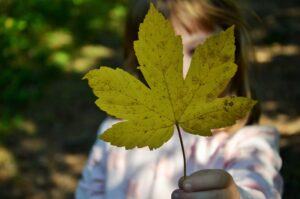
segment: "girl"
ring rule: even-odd
[[[181,177],[183,168],[181,152],[178,139],[175,135],[162,147],[154,151],[150,151],[146,148],[129,150],[112,146],[98,139],[92,150],[76,192],[76,199],[100,199],[104,198],[113,199],[138,199],[166,198],[181,199],[185,198],[194,199],[209,198],[232,199],[276,199],[281,198],[282,190],[282,179],[279,173],[281,165],[281,160],[278,154],[278,132],[272,127],[255,125],[258,121],[258,110],[256,106],[248,117],[229,128],[213,130],[214,136],[210,137],[201,137],[185,133],[183,138],[187,157],[187,172],[189,176],[184,181]],[[235,1],[231,0],[163,0],[155,2],[156,6],[172,23],[176,33],[182,37],[183,44],[184,66],[184,76],[188,70],[192,55],[195,48],[211,35],[235,25],[236,50],[236,62],[239,67],[237,72],[225,90],[221,95],[234,95],[251,97],[246,71],[247,62],[245,48],[245,42],[246,36],[245,25]],[[133,48],[133,41],[137,39],[138,28],[148,10],[149,5],[146,0],[133,0],[130,5],[125,34],[125,69],[135,75],[142,80],[142,75],[134,68],[138,65]],[[119,120],[108,117],[101,125],[99,133],[103,132]]]

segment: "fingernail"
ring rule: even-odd
[[[175,192],[173,192],[172,195],[172,199],[178,199],[179,197],[179,193]]]
[[[192,190],[192,186],[189,182],[185,182],[183,185],[184,190],[187,191],[191,191]]]

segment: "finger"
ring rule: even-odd
[[[179,179],[178,183],[178,187],[183,190],[183,183],[185,179],[184,180],[184,176],[183,176]],[[186,177],[186,179],[187,179],[187,178]]]
[[[173,192],[171,196],[171,199],[178,199],[180,195],[181,192],[185,192],[183,190],[179,189],[178,189],[174,191]]]
[[[179,183],[180,185],[179,187],[183,190],[187,192],[204,191],[216,189],[222,189],[227,187],[233,182],[232,178],[230,174],[223,170],[203,170],[196,172],[189,176],[184,180],[183,180]]]
[[[198,192],[185,192],[182,190],[177,190],[172,193],[172,199],[226,199],[231,198],[230,193],[227,189],[217,189],[219,190],[214,190]]]

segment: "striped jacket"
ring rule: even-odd
[[[147,148],[128,150],[112,146],[108,143],[106,143],[101,140],[97,140],[92,149],[88,160],[83,172],[82,178],[79,182],[76,192],[76,199],[145,199],[170,198],[172,193],[177,187],[178,180],[183,174],[183,165],[182,154],[177,134],[174,134],[172,138],[159,149],[151,151]],[[271,126],[245,126],[233,135],[223,132],[218,133],[211,137],[204,137],[183,133],[183,139],[185,147],[187,160],[187,175],[196,171],[206,169],[223,169],[230,173],[238,187],[242,199],[280,199],[282,192],[283,182],[279,172],[282,163],[278,151],[279,132]],[[100,127],[98,133],[102,133],[118,120],[107,118]]]

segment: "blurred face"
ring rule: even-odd
[[[173,26],[176,34],[181,36],[182,37],[183,49],[183,76],[186,77],[191,61],[192,56],[197,46],[203,44],[208,37],[219,32],[220,32],[220,28],[214,28],[216,29],[212,31],[204,30],[198,30],[197,32],[191,33],[187,32],[186,29],[185,29],[179,25],[173,22]]]

